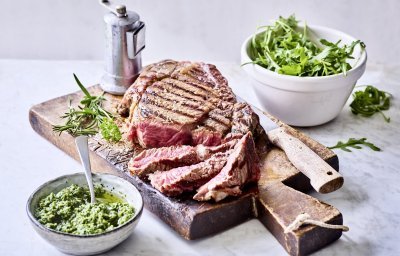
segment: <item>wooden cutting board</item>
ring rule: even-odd
[[[317,250],[337,240],[343,233],[339,230],[327,229],[310,225],[306,225],[293,232],[284,233],[284,229],[301,213],[308,213],[314,219],[333,224],[342,224],[343,220],[340,212],[335,208],[304,193],[311,189],[309,180],[290,163],[283,151],[277,148],[273,148],[261,158],[262,163],[261,178],[258,184],[246,189],[241,197],[228,199],[218,203],[193,201],[190,197],[169,198],[153,188],[150,184],[130,175],[127,169],[127,164],[133,153],[131,147],[123,142],[111,144],[96,136],[89,140],[90,154],[93,171],[113,173],[126,179],[136,185],[141,192],[147,209],[155,214],[183,237],[187,239],[196,239],[217,233],[253,218],[258,218],[270,231],[287,251],[290,255],[305,255]],[[33,129],[39,134],[79,162],[73,136],[65,133],[60,134],[52,132],[52,125],[64,123],[58,116],[66,112],[70,101],[74,105],[78,104],[83,95],[78,92],[47,101],[32,107],[29,113],[29,118]],[[338,171],[338,158],[331,150],[300,132],[282,123],[277,122],[290,133],[301,140]],[[107,101],[105,107],[112,112],[120,97],[105,94]],[[103,93],[99,86],[94,86],[88,89],[95,96]]]

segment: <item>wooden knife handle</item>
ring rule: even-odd
[[[330,193],[340,188],[343,184],[344,180],[341,174],[340,174],[328,164],[313,151],[301,141],[293,136],[285,132],[284,128],[278,128],[268,132],[269,140],[275,145],[281,148],[286,154],[291,163],[300,171],[308,177],[313,188],[320,193]]]

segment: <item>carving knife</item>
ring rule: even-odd
[[[270,119],[266,113],[256,107],[251,105],[254,110],[260,117],[260,123],[267,133],[269,140],[276,146],[282,149],[286,154],[291,163],[300,171],[309,178],[312,186],[318,193],[330,193],[340,188],[343,184],[344,180],[341,174],[340,174],[321,158],[312,150],[299,139],[286,132],[284,128],[280,127],[277,123]]]

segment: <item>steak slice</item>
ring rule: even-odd
[[[253,139],[251,133],[249,132],[238,141],[233,150],[233,151],[229,156],[226,164],[220,172],[213,178],[198,189],[197,194],[194,195],[193,199],[200,201],[205,201],[213,199],[217,202],[230,195],[233,196],[237,196],[242,193],[241,188],[244,185],[249,182],[257,181],[259,178],[260,172],[258,164],[258,160]]]
[[[148,149],[143,151],[135,157],[131,159],[128,165],[131,174],[141,177],[146,177],[147,175],[156,171],[164,171],[178,167],[196,164],[208,158],[214,154],[220,152],[224,152],[234,147],[238,140],[234,139],[218,146],[208,147],[201,145],[196,146],[196,147],[184,145],[179,146],[165,147]]]
[[[192,165],[188,166],[184,166],[172,169],[168,171],[162,172],[158,171],[154,173],[149,175],[149,178],[153,187],[154,187],[161,192],[169,196],[176,196],[181,194],[186,191],[193,191],[195,190],[207,182],[212,178],[219,173],[224,166],[231,151],[231,150],[224,152],[220,152],[213,155],[205,161]]]
[[[191,146],[174,146],[176,147],[171,147],[155,148],[142,151],[140,154],[130,160],[128,167],[131,174],[136,175],[140,177],[146,177],[148,174],[157,170],[163,171],[171,168],[180,166],[190,164],[196,163],[202,160],[203,155],[195,148]]]

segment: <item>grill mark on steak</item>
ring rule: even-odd
[[[179,114],[175,111],[169,110],[169,109],[152,104],[148,104],[144,105],[140,104],[142,117],[148,117],[150,113],[153,116],[157,116],[163,119],[167,122],[170,122],[180,124],[190,124],[195,122],[196,120],[195,118],[185,115]]]
[[[184,88],[182,88],[173,83],[167,83],[163,81],[160,81],[159,83],[165,91],[167,91],[183,98],[198,101],[199,103],[206,104],[205,101],[206,103],[207,98],[203,96],[194,94],[193,92],[189,91]]]
[[[137,107],[139,110],[140,111],[135,111],[134,118],[134,119],[139,120],[149,118],[153,120],[151,121],[157,121],[161,123],[166,122],[167,118],[166,116],[165,116],[161,113],[157,115],[153,115],[153,112],[150,110],[145,106],[139,104],[139,106]],[[136,127],[135,123],[132,123],[132,127]]]
[[[177,77],[175,77],[173,78],[193,86],[202,88],[204,91],[208,92],[217,97],[218,95],[218,93],[208,84],[203,83],[197,79],[191,76],[185,74],[181,74]]]
[[[201,97],[205,100],[210,97],[210,92],[206,90],[199,86],[195,86],[176,79],[168,78],[166,78],[162,80],[162,81],[168,84],[174,85],[176,87],[186,91],[190,93]]]
[[[173,111],[178,114],[197,119],[199,119],[204,116],[204,111],[201,111],[195,108],[192,108],[187,105],[184,105],[188,107],[187,108],[183,108],[181,104],[176,103],[170,99],[161,97],[157,95],[155,95],[147,94],[142,97],[142,101],[146,106],[152,104],[158,106],[158,107]]]
[[[164,95],[167,94],[172,96],[176,98],[177,101],[187,101],[194,102],[198,105],[205,108],[205,111],[208,111],[213,108],[213,104],[209,102],[204,100],[203,97],[196,95],[193,94],[189,91],[180,88],[175,86],[172,84],[165,83],[161,81],[154,84],[150,87],[148,89],[149,93],[155,93],[160,95]]]
[[[204,126],[205,127],[212,130],[213,131],[218,131],[224,134],[231,128],[220,123],[213,119],[209,118],[205,120],[203,124]]]
[[[177,73],[171,74],[176,76],[173,77],[178,77],[180,81],[180,77],[183,75],[191,78],[198,83],[199,82],[211,88],[214,88],[214,84],[209,80],[207,78],[203,77],[197,73],[197,74],[192,70],[197,68],[197,66],[201,66],[203,67],[202,63],[192,63],[192,64],[183,68]]]
[[[191,100],[193,99],[184,98],[171,92],[165,91],[159,88],[153,86],[149,88],[148,89],[149,94],[156,96],[174,103],[174,104],[178,104],[192,108],[200,111],[207,112],[209,111],[212,104],[202,104],[197,101]]]
[[[192,86],[196,88],[200,88],[201,89],[209,95],[213,96],[211,97],[219,98],[220,96],[218,92],[209,84],[205,84],[205,83],[193,77],[186,75],[181,74],[173,79],[178,80]]]
[[[218,70],[215,65],[209,64],[200,63],[197,68],[196,66],[192,69],[196,70],[202,74],[210,81],[212,81],[214,91],[216,88],[219,93],[218,98],[230,102],[236,102],[236,99],[231,89],[228,85],[227,81]],[[203,69],[199,69],[200,66]],[[200,76],[203,77],[203,75]]]
[[[250,131],[251,132],[255,131],[256,128],[259,123],[259,119],[258,117],[247,103],[237,103],[234,105],[234,109],[232,119],[232,132],[235,133],[239,133],[244,134]]]
[[[217,98],[217,96],[213,93],[209,91],[203,89],[202,87],[191,84],[185,83],[185,82],[170,78],[166,78],[161,81],[165,83],[173,86],[173,88],[178,88],[190,94],[195,95],[202,98],[203,101],[207,101],[213,98]]]
[[[184,74],[186,74],[191,77],[192,77],[198,81],[206,85],[210,88],[215,88],[213,87],[218,86],[218,84],[215,79],[211,74],[212,73],[205,71],[209,68],[207,64],[202,64],[204,65],[197,66],[194,65],[189,69],[184,70]],[[201,70],[199,67],[201,66]]]
[[[230,116],[225,114],[223,110],[217,109],[212,109],[214,110],[210,111],[208,116],[213,120],[226,127],[231,127],[231,123]]]
[[[140,75],[133,85],[128,89],[120,103],[117,107],[117,111],[120,115],[124,117],[128,117],[131,112],[135,109],[137,104],[140,100],[142,94],[147,87],[156,81],[169,76],[174,73],[179,64],[180,63],[172,60],[164,60],[164,61],[146,66],[142,71]]]

